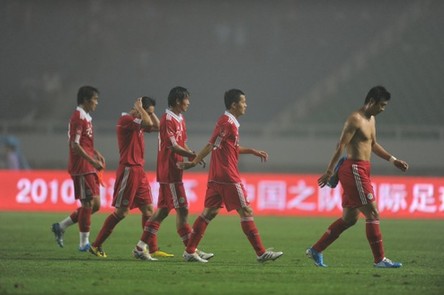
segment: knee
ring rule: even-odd
[[[141,211],[144,217],[148,218],[148,219],[152,217],[154,212],[152,211],[154,211],[152,207],[152,206],[150,207],[146,207],[148,208],[141,209]]]
[[[243,217],[253,217],[254,215],[253,209],[249,206],[248,206],[237,210],[240,216]]]
[[[206,216],[205,214],[205,218],[209,220],[213,220],[217,215],[217,212],[211,212],[210,214],[209,212]]]
[[[202,214],[205,219],[210,220],[214,219],[217,216],[219,209],[207,208],[206,208],[203,213],[204,214]]]
[[[345,222],[345,223],[347,227],[351,227],[355,225],[357,223],[358,219],[354,219],[346,221]]]
[[[129,209],[127,208],[117,208],[116,212],[115,210],[115,214],[116,214],[118,218],[123,219],[129,214]]]
[[[169,214],[169,210],[167,210],[164,208],[160,208],[152,215],[151,220],[153,221],[162,222]]]
[[[97,197],[93,198],[89,203],[88,201],[88,205],[92,208],[92,213],[94,213],[98,211],[99,211],[101,203],[100,205],[100,197]]]
[[[365,217],[367,218],[365,219],[375,220],[379,220],[380,217],[379,212],[376,208],[373,208]]]
[[[357,222],[358,220],[358,216],[354,217],[350,217],[343,219],[344,222],[348,229],[349,226],[350,227],[354,226]]]
[[[100,207],[100,205],[94,204],[92,207],[92,213],[96,213],[95,212],[99,211]]]

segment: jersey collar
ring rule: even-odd
[[[81,106],[77,106],[76,111],[77,109],[80,113],[81,118],[85,118],[87,121],[91,122],[92,120],[92,118],[89,113],[86,112]]]
[[[179,122],[182,122],[183,119],[182,114],[176,115],[175,113],[168,109],[166,109],[166,113],[172,117]]]
[[[224,114],[230,118],[235,124],[238,129],[240,126],[239,122],[238,121],[235,117],[235,116],[230,113],[231,112],[225,111],[225,113]]]

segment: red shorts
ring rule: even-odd
[[[222,183],[208,182],[207,189],[205,199],[205,204],[204,202],[206,208],[222,208],[225,204],[227,211],[230,211],[247,207],[249,204],[247,197],[246,191],[242,183]]]
[[[160,183],[159,190],[158,203],[157,208],[167,208],[170,210],[174,208],[181,208],[183,207],[188,208],[188,203],[183,183]]]
[[[375,196],[370,178],[370,161],[358,161],[346,159],[343,163],[338,172],[339,179],[343,189],[342,202],[342,208],[356,208],[370,203],[375,202]]]
[[[152,198],[151,189],[144,170],[142,166],[125,166],[119,165],[119,166],[116,172],[116,181],[114,187],[113,201],[112,205],[117,208],[124,207],[134,208],[152,204]]]
[[[74,185],[74,189],[75,199],[78,199],[88,201],[95,197],[100,196],[99,182],[97,174],[91,172],[90,174],[71,176],[73,180]]]

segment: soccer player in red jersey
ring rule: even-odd
[[[190,92],[185,88],[178,86],[171,89],[168,98],[168,108],[160,119],[160,124],[157,161],[157,181],[160,183],[157,210],[147,223],[141,238],[136,247],[135,251],[141,251],[148,246],[150,254],[154,257],[170,257],[174,255],[159,251],[157,241],[157,233],[163,220],[167,217],[172,209],[176,209],[176,231],[186,246],[191,232],[191,228],[188,223],[188,203],[187,198],[182,180],[183,171],[177,167],[177,163],[183,161],[183,157],[194,158],[196,154],[187,146],[187,132],[185,120],[183,113],[188,110],[190,103]],[[213,256],[211,253],[199,252],[204,257],[209,258]]]
[[[391,95],[383,86],[375,86],[369,90],[363,106],[356,111],[352,112],[345,122],[339,142],[326,171],[318,180],[319,186],[323,188],[334,174],[334,170],[338,170],[338,177],[343,189],[342,202],[343,212],[342,217],[333,222],[319,240],[311,247],[306,250],[307,256],[314,260],[316,266],[326,267],[323,260],[323,251],[337,239],[341,233],[355,224],[361,212],[366,218],[366,234],[374,259],[374,267],[383,268],[397,268],[403,265],[398,262],[393,262],[385,257],[379,220],[380,218],[370,177],[370,160],[372,152],[391,163],[404,172],[408,169],[408,164],[401,160],[397,159],[384,149],[376,140],[376,127],[375,116],[385,110]],[[346,149],[347,159],[339,166],[337,162]]]
[[[144,170],[144,154],[145,148],[144,133],[159,130],[159,120],[155,113],[155,100],[146,96],[138,98],[135,102],[134,107],[127,113],[122,113],[117,123],[116,130],[120,157],[119,166],[116,172],[116,181],[114,187],[113,202],[112,204],[115,208],[114,212],[107,217],[99,233],[91,247],[89,252],[95,255],[103,258],[107,257],[106,253],[102,250],[102,245],[111,234],[116,225],[127,216],[130,210],[137,207],[142,214],[142,229],[153,213],[153,209],[151,189]],[[139,259],[146,260],[153,260],[145,248],[138,252],[133,251],[133,256]]]
[[[95,111],[98,104],[99,92],[96,88],[89,86],[83,86],[78,90],[77,99],[77,107],[70,119],[68,135],[69,137],[69,158],[68,171],[72,178],[74,183],[74,187],[75,199],[80,200],[81,206],[62,221],[52,225],[52,230],[55,236],[57,242],[60,247],[64,247],[63,238],[64,232],[69,226],[78,222],[80,237],[79,250],[84,252],[88,250],[90,246],[89,239],[91,220],[91,214],[99,210],[100,206],[100,197],[98,172],[104,168],[105,164],[105,159],[94,147],[94,135],[91,115],[89,113]]]
[[[215,218],[223,204],[228,211],[236,210],[240,217],[242,229],[254,249],[257,256],[257,261],[262,262],[278,259],[284,252],[276,252],[265,249],[254,221],[253,212],[246,195],[246,191],[241,181],[238,166],[238,154],[253,154],[265,162],[268,158],[268,154],[264,151],[239,146],[239,125],[238,118],[245,114],[247,106],[245,94],[241,90],[231,89],[225,93],[224,99],[226,108],[225,112],[218,120],[209,142],[191,162],[184,162],[177,164],[181,169],[188,169],[195,166],[212,151],[207,188],[205,199],[204,210],[194,223],[192,233],[183,256],[185,261],[208,262],[196,253],[196,248],[201,240],[210,221]]]

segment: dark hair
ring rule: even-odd
[[[155,99],[147,96],[143,96],[142,99],[142,107],[146,110],[151,106],[155,106],[156,104],[156,103]]]
[[[390,100],[391,96],[391,94],[382,86],[376,86],[372,88],[371,88],[368,93],[365,99],[365,104],[369,103],[371,98],[377,103],[381,101],[381,100],[386,101]]]
[[[246,95],[241,90],[237,89],[233,89],[226,91],[224,97],[225,106],[227,110],[231,108],[232,103],[238,103],[240,100],[240,96],[242,95]]]
[[[171,89],[169,94],[168,97],[168,105],[169,107],[173,107],[176,103],[176,100],[182,101],[185,99],[190,97],[190,93],[189,92],[186,88],[178,86]]]
[[[86,100],[90,100],[96,93],[98,96],[99,92],[98,89],[94,87],[90,86],[83,86],[79,88],[77,96],[77,105],[83,104]]]

